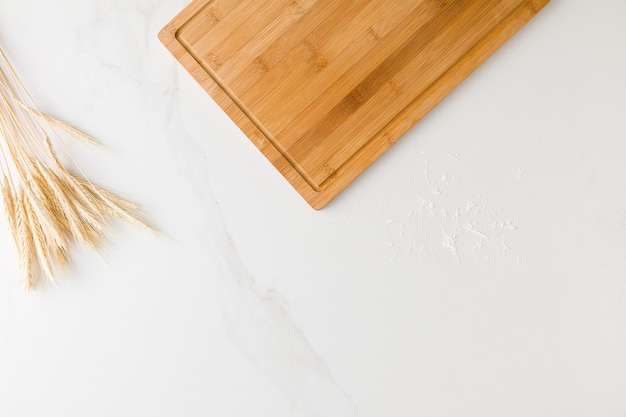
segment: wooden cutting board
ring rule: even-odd
[[[550,0],[195,0],[161,31],[160,38],[165,45],[314,209],[319,209],[331,200],[541,9]]]

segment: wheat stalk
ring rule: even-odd
[[[98,144],[93,138],[61,121],[40,111],[12,67],[4,52],[0,49],[0,139],[0,186],[6,220],[13,239],[13,245],[17,255],[21,280],[27,290],[31,289],[44,277],[53,282],[57,269],[66,270],[70,263],[70,249],[75,243],[97,249],[103,245],[111,219],[122,219],[149,230],[154,230],[140,218],[136,205],[93,183],[83,176],[67,169],[61,162],[50,136],[50,132],[58,140],[58,144],[64,146],[55,133],[55,129],[91,144]]]

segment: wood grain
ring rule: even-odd
[[[319,209],[331,200],[527,22],[547,4],[548,0],[195,0],[161,31],[160,38],[165,45],[314,209]]]

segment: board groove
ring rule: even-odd
[[[214,83],[219,86],[246,117],[256,126],[276,149],[301,176],[314,191],[319,192],[320,188],[309,178],[306,172],[299,167],[297,163],[277,141],[273,137],[271,133],[265,129],[261,123],[256,118],[222,81],[212,69],[204,63],[187,43],[184,39],[178,39],[178,35],[175,35],[177,40],[183,45],[190,55],[211,77]]]

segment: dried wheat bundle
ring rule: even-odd
[[[51,137],[57,139],[59,146],[63,145],[54,130],[60,130],[88,143],[96,143],[91,137],[40,111],[20,80],[4,53],[0,47],[0,185],[6,216],[19,262],[20,276],[26,289],[31,290],[43,276],[53,282],[57,269],[65,270],[70,263],[70,248],[77,243],[96,249],[101,248],[110,220],[116,218],[123,219],[148,229],[152,229],[139,218],[136,205],[122,199],[103,188],[93,184],[83,176],[71,172],[63,166],[56,152]]]

